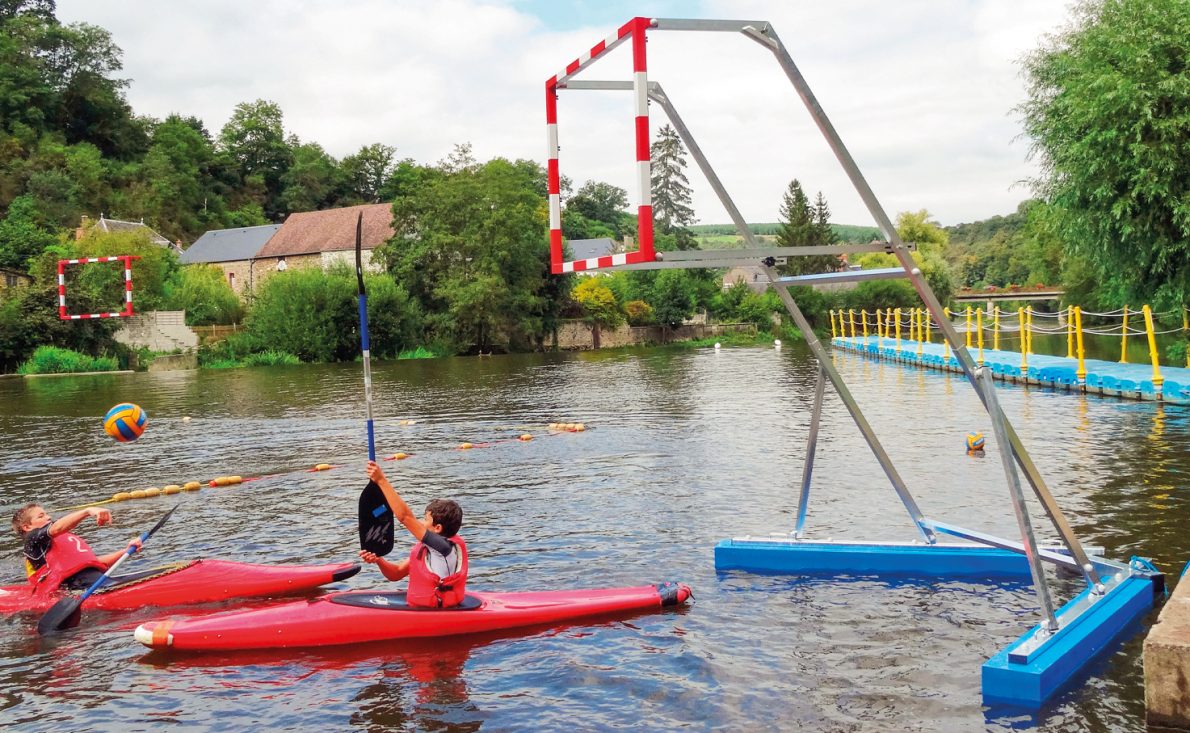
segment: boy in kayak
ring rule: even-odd
[[[124,554],[124,550],[97,557],[87,543],[71,531],[89,517],[94,517],[98,526],[111,525],[112,519],[109,509],[91,507],[72,512],[55,521],[42,506],[32,503],[17,511],[12,518],[13,529],[24,539],[24,551],[30,583],[34,584],[39,592],[51,592],[60,587],[81,590],[88,588],[118,559]],[[140,538],[135,538],[127,545],[139,550],[141,546]]]
[[[462,523],[462,510],[454,500],[435,499],[429,503],[422,519],[416,517],[385,476],[381,468],[373,461],[368,461],[367,476],[380,487],[396,521],[404,525],[417,541],[408,558],[394,563],[363,549],[359,554],[363,561],[377,565],[387,579],[395,581],[410,577],[405,601],[411,606],[434,607],[453,607],[463,602],[468,565],[466,544],[457,533]]]

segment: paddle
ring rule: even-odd
[[[39,634],[46,635],[63,629],[77,626],[81,618],[81,604],[94,593],[108,580],[110,575],[137,549],[131,545],[85,592],[78,596],[70,596],[62,599],[49,609],[38,622],[37,629]],[[164,525],[180,504],[172,508],[151,528],[140,535],[141,543],[145,542],[159,529]]]
[[[359,536],[361,549],[372,552],[379,556],[387,555],[394,547],[394,519],[382,491],[375,482],[369,481],[359,497],[358,514]],[[367,411],[368,459],[375,462],[374,434],[370,356],[366,298],[362,261],[362,212],[357,220],[355,252],[362,355],[364,371],[365,400]]]

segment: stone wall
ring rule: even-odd
[[[146,348],[155,352],[187,351],[196,348],[198,344],[197,334],[184,324],[184,311],[151,311],[124,319],[121,327],[114,335],[115,340],[133,348]]]
[[[148,367],[147,372],[154,372],[184,370],[198,369],[197,354],[192,351],[187,353],[163,355],[155,357]]]
[[[320,253],[302,255],[292,255],[281,258],[272,257],[252,260],[251,265],[252,278],[251,285],[253,292],[258,292],[265,281],[278,272],[277,266],[281,259],[285,260],[287,269],[311,267],[322,267],[322,262]]]
[[[616,330],[601,329],[600,338],[600,348],[610,348],[634,345],[664,343],[668,341],[681,341],[716,337],[726,333],[745,333],[754,335],[757,331],[753,324],[692,324],[682,326],[669,332],[661,326],[644,326],[638,327],[623,325]],[[595,348],[592,330],[588,324],[578,320],[563,321],[558,330],[558,348],[562,350],[585,350]]]

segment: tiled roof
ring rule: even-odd
[[[94,225],[101,230],[107,232],[134,231],[143,229],[147,230],[150,241],[156,244],[167,247],[177,249],[175,245],[150,227],[141,222],[132,222],[105,218],[102,214],[100,218]]]
[[[252,259],[281,227],[280,223],[269,225],[207,231],[179,257],[180,264],[214,263]]]
[[[292,213],[281,227],[255,256],[262,258],[307,254],[354,249],[357,217],[363,213],[361,244],[363,249],[372,249],[393,236],[391,204],[374,204],[319,211]]]
[[[567,241],[573,256],[573,260],[582,260],[611,255],[615,250],[615,242],[609,238],[595,238],[593,239],[571,239]]]

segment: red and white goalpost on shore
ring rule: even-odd
[[[546,81],[551,272],[555,274],[600,270],[729,267],[748,264],[762,268],[817,360],[819,369],[794,532],[779,538],[740,538],[722,541],[715,549],[716,568],[769,572],[877,574],[888,573],[935,576],[993,576],[1003,572],[1033,578],[1042,622],[983,666],[984,700],[1036,706],[1055,692],[1127,626],[1150,609],[1162,576],[1146,563],[1113,561],[1088,552],[1078,539],[999,404],[989,369],[976,364],[958,333],[898,233],[771,24],[765,21],[677,19],[636,17]],[[1007,539],[925,515],[790,291],[793,286],[907,278],[923,301],[988,412],[994,431],[1021,537]],[[702,31],[740,34],[773,54],[883,235],[885,241],[817,246],[766,247],[756,238],[662,88],[647,77],[646,40],[647,31]],[[565,262],[562,230],[557,99],[560,90],[617,90],[634,92],[636,164],[640,197],[637,251]],[[831,382],[921,535],[916,542],[876,542],[806,541],[804,532],[825,382]],[[658,252],[654,248],[648,101],[657,101],[747,244],[743,249]],[[784,277],[776,268],[786,257],[883,251],[896,257],[899,267]],[[573,77],[626,41],[631,41],[633,80],[576,81]],[[1072,569],[1083,576],[1087,589],[1060,609],[1056,608],[1041,561]],[[1065,546],[1058,553],[1039,545],[1024,498],[1018,468]],[[939,534],[976,544],[939,544]]]
[[[131,264],[133,260],[141,259],[137,256],[111,256],[103,257],[59,260],[57,265],[58,281],[59,320],[75,320],[99,318],[125,317],[134,315],[132,296],[132,281]],[[125,304],[123,311],[82,314],[68,314],[66,304],[66,290],[65,269],[67,265],[82,265],[108,262],[123,262],[124,266]]]

